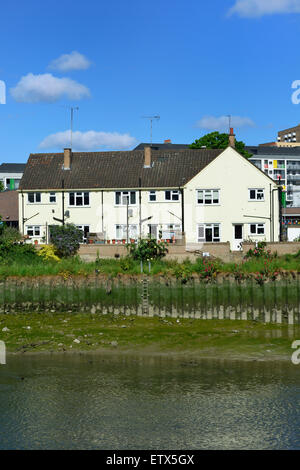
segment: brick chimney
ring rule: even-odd
[[[230,128],[229,141],[229,145],[230,147],[235,148],[235,136],[233,128]]]
[[[171,144],[171,142],[172,144],[171,139],[166,139],[165,141],[164,139],[164,144]]]
[[[150,146],[146,146],[144,149],[144,168],[151,168],[151,148]]]
[[[69,148],[65,148],[64,151],[64,167],[63,165],[64,170],[70,170],[71,166],[71,162],[72,150]]]

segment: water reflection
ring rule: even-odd
[[[158,358],[103,357],[93,354],[80,356],[18,357],[9,358],[8,365],[0,368],[0,449],[7,449],[163,449],[300,449],[300,368],[284,362],[280,363],[178,360],[169,360]]]

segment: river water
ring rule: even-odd
[[[106,356],[92,354],[65,356],[8,356],[7,365],[0,365],[0,449],[144,449],[148,450],[223,449],[300,449],[300,367],[284,362],[240,362],[200,360]]]

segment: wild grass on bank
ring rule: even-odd
[[[102,274],[114,277],[120,274],[138,275],[141,274],[141,266],[140,262],[129,257],[114,259],[105,259],[99,258],[94,262],[85,262],[78,256],[71,258],[63,258],[57,261],[40,257],[32,246],[24,245],[30,248],[18,248],[11,252],[3,253],[0,257],[0,278],[5,278],[13,276],[23,277],[46,276],[56,276],[83,275]],[[149,262],[143,262],[143,272],[152,275],[156,275],[171,276],[180,279],[188,279],[196,274],[204,278],[212,278],[219,273],[226,273],[246,275],[252,273],[264,273],[262,272],[274,273],[282,271],[293,271],[300,272],[300,252],[295,255],[285,255],[267,260],[264,258],[251,258],[244,260],[241,264],[229,263],[224,263],[219,260],[212,261],[200,258],[194,263],[187,259],[181,263],[175,261],[162,259],[151,261],[149,272]]]

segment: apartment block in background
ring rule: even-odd
[[[16,190],[19,188],[19,184],[24,172],[26,164],[18,163],[2,163],[0,166],[0,182],[1,180],[4,186],[4,190]]]

